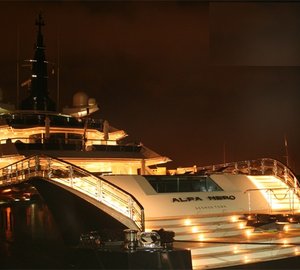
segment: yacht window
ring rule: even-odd
[[[157,193],[161,193],[182,192],[202,192],[223,191],[209,176],[145,176],[145,177]]]

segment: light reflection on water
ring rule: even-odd
[[[41,202],[28,203],[18,202],[16,203],[7,205],[0,208],[2,221],[1,224],[1,236],[4,236],[7,241],[23,241],[25,237],[32,240],[37,239],[60,239],[59,233],[51,214],[46,205]]]
[[[0,268],[70,268],[69,263],[66,259],[66,249],[58,229],[47,206],[42,201],[38,201],[33,203],[27,202],[17,202],[5,205],[1,205],[0,210],[0,258],[1,264]]]

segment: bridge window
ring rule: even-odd
[[[220,187],[208,176],[144,176],[155,190],[156,192],[160,193],[183,192],[203,192],[222,191],[221,187]]]

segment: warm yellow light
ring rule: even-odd
[[[243,222],[242,221],[239,225],[240,230],[241,229],[244,229],[245,227],[245,226]]]
[[[192,231],[193,233],[197,233],[198,231],[198,227],[194,226],[193,228],[192,226]]]
[[[12,191],[9,187],[8,189],[5,189],[1,192],[4,193],[11,192]]]
[[[284,239],[283,242],[283,246],[285,247],[289,246],[288,240],[286,239]]]
[[[299,251],[300,250],[296,247],[295,246],[294,251],[295,255],[298,255]]]
[[[238,246],[236,245],[234,246],[233,247],[233,252],[234,254],[238,253]]]
[[[199,241],[204,241],[205,237],[204,238],[204,234],[200,234],[199,237]]]
[[[249,237],[251,236],[252,232],[252,230],[251,229],[247,229],[245,232],[246,236]]]
[[[284,226],[284,231],[287,232],[289,231],[290,227],[287,225]]]
[[[250,216],[249,214],[247,217],[248,220],[251,220],[252,218],[251,214]]]
[[[186,219],[185,221],[184,219],[184,223],[186,226],[190,226],[191,224],[191,220],[190,219]]]
[[[238,221],[238,217],[236,216],[231,216],[231,222],[237,222]]]
[[[244,263],[249,263],[250,261],[250,259],[248,255],[245,255],[244,258]]]

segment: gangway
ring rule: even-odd
[[[75,165],[57,158],[44,155],[36,155],[18,161],[0,169],[0,187],[4,187],[21,183],[37,177],[61,187],[75,194],[85,200],[93,204],[122,223],[129,228],[144,231],[144,211],[143,207],[132,195],[102,178],[91,173]]]

